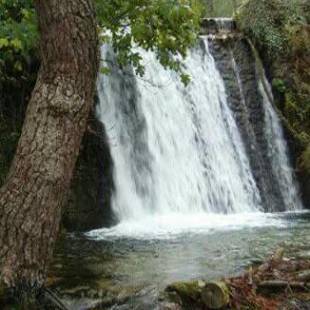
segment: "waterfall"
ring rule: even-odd
[[[231,214],[248,213],[269,210],[262,192],[264,182],[258,173],[253,174],[253,156],[262,150],[256,149],[250,157],[250,148],[254,148],[253,143],[247,143],[244,133],[240,127],[237,116],[227,94],[225,83],[216,62],[207,37],[202,36],[197,47],[191,50],[185,62],[186,70],[191,77],[191,83],[186,87],[182,84],[176,74],[162,68],[153,53],[139,50],[144,60],[146,75],[142,78],[135,75],[132,68],[120,69],[117,65],[113,51],[107,46],[102,46],[102,55],[109,65],[112,74],[100,76],[98,84],[100,103],[98,114],[106,128],[114,164],[114,181],[115,189],[112,199],[112,207],[118,221],[142,220],[148,217],[154,218],[167,215],[181,215],[190,216],[194,214]],[[297,209],[301,207],[288,157],[280,123],[268,97],[260,82],[258,87],[263,99],[264,121],[264,138],[267,142],[268,153],[260,158],[270,158],[272,171],[268,177],[271,183],[277,183],[281,192],[281,201],[285,201],[285,210]],[[241,87],[241,78],[238,74],[237,84]],[[243,106],[247,105],[244,98]]]
[[[288,157],[288,151],[280,121],[272,105],[273,98],[271,89],[264,75],[263,78],[264,80],[259,82],[259,88],[263,98],[265,117],[265,131],[268,142],[268,150],[267,154],[271,161],[272,165],[272,169],[274,176],[278,182],[283,198],[286,210],[297,210],[302,209],[301,201],[298,196],[298,185],[296,182]],[[263,88],[265,84],[267,89]]]

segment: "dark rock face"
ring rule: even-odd
[[[297,174],[298,177],[300,181],[301,185],[302,198],[304,203],[304,206],[308,209],[310,209],[310,173],[307,171],[299,171]]]
[[[285,121],[283,124],[284,133],[290,152],[290,158],[296,174],[297,180],[299,181],[300,187],[301,197],[303,204],[306,209],[310,209],[310,164],[309,166],[310,160],[310,153],[304,145],[300,141],[298,137],[293,133],[291,128],[289,124]],[[281,99],[277,98],[275,99],[278,106],[280,101],[281,103]],[[310,144],[308,147],[310,151]]]
[[[236,23],[233,19],[229,18],[204,18],[201,23],[201,32],[204,34],[208,34],[208,35],[212,34],[216,34],[224,32],[231,33],[235,31],[237,31]]]
[[[69,231],[85,231],[111,225],[115,222],[111,210],[111,199],[114,188],[113,181],[113,163],[110,153],[110,149],[104,126],[95,116],[93,112],[91,114],[86,132],[84,136],[78,160],[76,165],[76,169],[67,205],[64,210],[63,219],[64,228]]]
[[[256,68],[255,56],[250,45],[246,39],[241,37],[236,37],[224,40],[219,38],[210,40],[210,47],[218,68],[223,78],[225,85],[229,104],[233,112],[248,154],[252,172],[261,195],[263,205],[266,206],[266,211],[285,211],[278,208],[285,205],[284,204],[280,189],[275,177],[272,173],[271,160],[268,156],[268,146],[265,133],[263,99],[259,91],[258,74]]]
[[[274,24],[273,32],[280,35],[282,42],[277,48],[272,47],[272,41],[264,35],[267,34],[258,25],[257,20],[264,21],[264,28],[270,26],[263,13],[254,17],[249,19],[248,13],[250,9],[250,5],[241,8],[237,15],[237,26],[245,32],[255,45],[265,66],[268,79],[271,83],[275,99],[275,104],[279,110],[286,133],[286,138],[292,154],[292,162],[299,180],[303,200],[305,208],[310,208],[310,166],[303,161],[310,163],[310,155],[309,151],[310,147],[310,91],[309,82],[310,78],[309,63],[309,51],[310,41],[310,29],[307,22],[302,23],[289,17],[293,11],[287,11],[287,22],[281,17],[283,22]],[[310,17],[309,10],[309,1],[302,0],[295,3],[299,10],[300,17],[309,22]],[[274,1],[274,8],[273,17],[276,18],[281,15],[281,10],[277,10],[282,3]],[[272,2],[268,1],[261,1],[260,4],[267,6]],[[290,29],[296,29],[293,36]],[[252,5],[256,5],[256,1],[250,1]],[[265,7],[259,11],[264,12]]]

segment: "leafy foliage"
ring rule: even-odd
[[[241,4],[243,0],[202,0],[205,5],[205,15],[208,17],[231,17],[237,9]]]
[[[200,0],[95,0],[100,34],[102,42],[110,42],[117,54],[120,65],[124,66],[128,64],[132,64],[138,74],[143,75],[144,69],[141,56],[135,47],[139,47],[155,52],[160,62],[164,67],[177,71],[186,85],[190,78],[183,72],[182,59],[186,56],[187,50],[194,43],[198,33],[201,10]],[[34,84],[38,67],[38,48],[39,36],[36,16],[32,0],[0,0],[0,185],[3,183],[21,131],[27,101]],[[102,71],[107,72],[107,68],[102,67]]]
[[[292,46],[291,41],[293,38],[292,34],[297,32],[299,28],[304,26],[307,22],[307,18],[303,11],[301,4],[302,0],[259,0],[261,1],[248,0],[243,5],[236,16],[239,23],[240,28],[250,36],[257,43],[266,47],[270,57],[276,57],[280,54],[285,55],[292,52],[291,50]]]
[[[101,38],[104,42],[109,42],[112,46],[117,55],[119,64],[124,66],[128,64],[132,64],[139,75],[144,75],[144,69],[141,56],[135,47],[139,46],[148,51],[154,51],[159,61],[164,67],[179,72],[184,83],[188,82],[188,76],[183,72],[182,63],[182,59],[186,57],[188,48],[195,43],[199,28],[202,6],[199,0],[137,0],[133,1],[115,0],[96,0],[97,10],[100,26],[104,31]]]
[[[102,41],[111,43],[118,56],[119,65],[133,65],[138,75],[143,75],[144,71],[141,55],[134,47],[138,46],[155,52],[161,64],[165,67],[179,72],[184,83],[188,82],[188,76],[183,72],[182,60],[186,55],[188,47],[194,44],[198,32],[202,6],[199,0],[137,0],[133,1],[115,0],[95,0]],[[22,72],[25,65],[25,61],[32,51],[37,49],[38,35],[35,12],[31,0],[0,0],[0,70],[2,78],[6,78],[16,72]],[[13,71],[8,69],[8,63]]]
[[[26,106],[25,101],[28,101],[30,92],[34,84],[38,67],[36,54],[38,38],[38,33],[36,23],[36,18],[32,2],[31,0],[0,0],[0,185],[4,183],[4,179],[7,174],[10,162],[13,157],[22,126]]]
[[[35,12],[31,0],[0,0],[0,82],[7,79],[11,79],[15,76],[20,75],[29,64],[30,56],[36,48],[38,40],[38,35]]]

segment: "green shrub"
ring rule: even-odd
[[[276,78],[275,77],[272,81],[272,85],[274,89],[275,89],[280,93],[285,93],[286,89],[285,83],[282,79]]]
[[[29,58],[37,49],[38,35],[36,18],[32,2],[31,0],[0,0],[0,82],[6,80],[14,79],[15,76],[20,75],[29,64]]]
[[[303,0],[259,0],[261,1],[247,0],[241,7],[236,15],[236,17],[239,27],[257,43],[267,48],[268,57],[276,58],[280,55],[285,55],[291,52],[292,45],[290,42],[292,38],[292,34],[302,27],[306,22],[306,18],[302,6]]]

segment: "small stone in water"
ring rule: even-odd
[[[305,270],[303,271],[299,273],[298,272],[297,278],[299,281],[303,281],[307,282],[310,281],[310,270]]]

